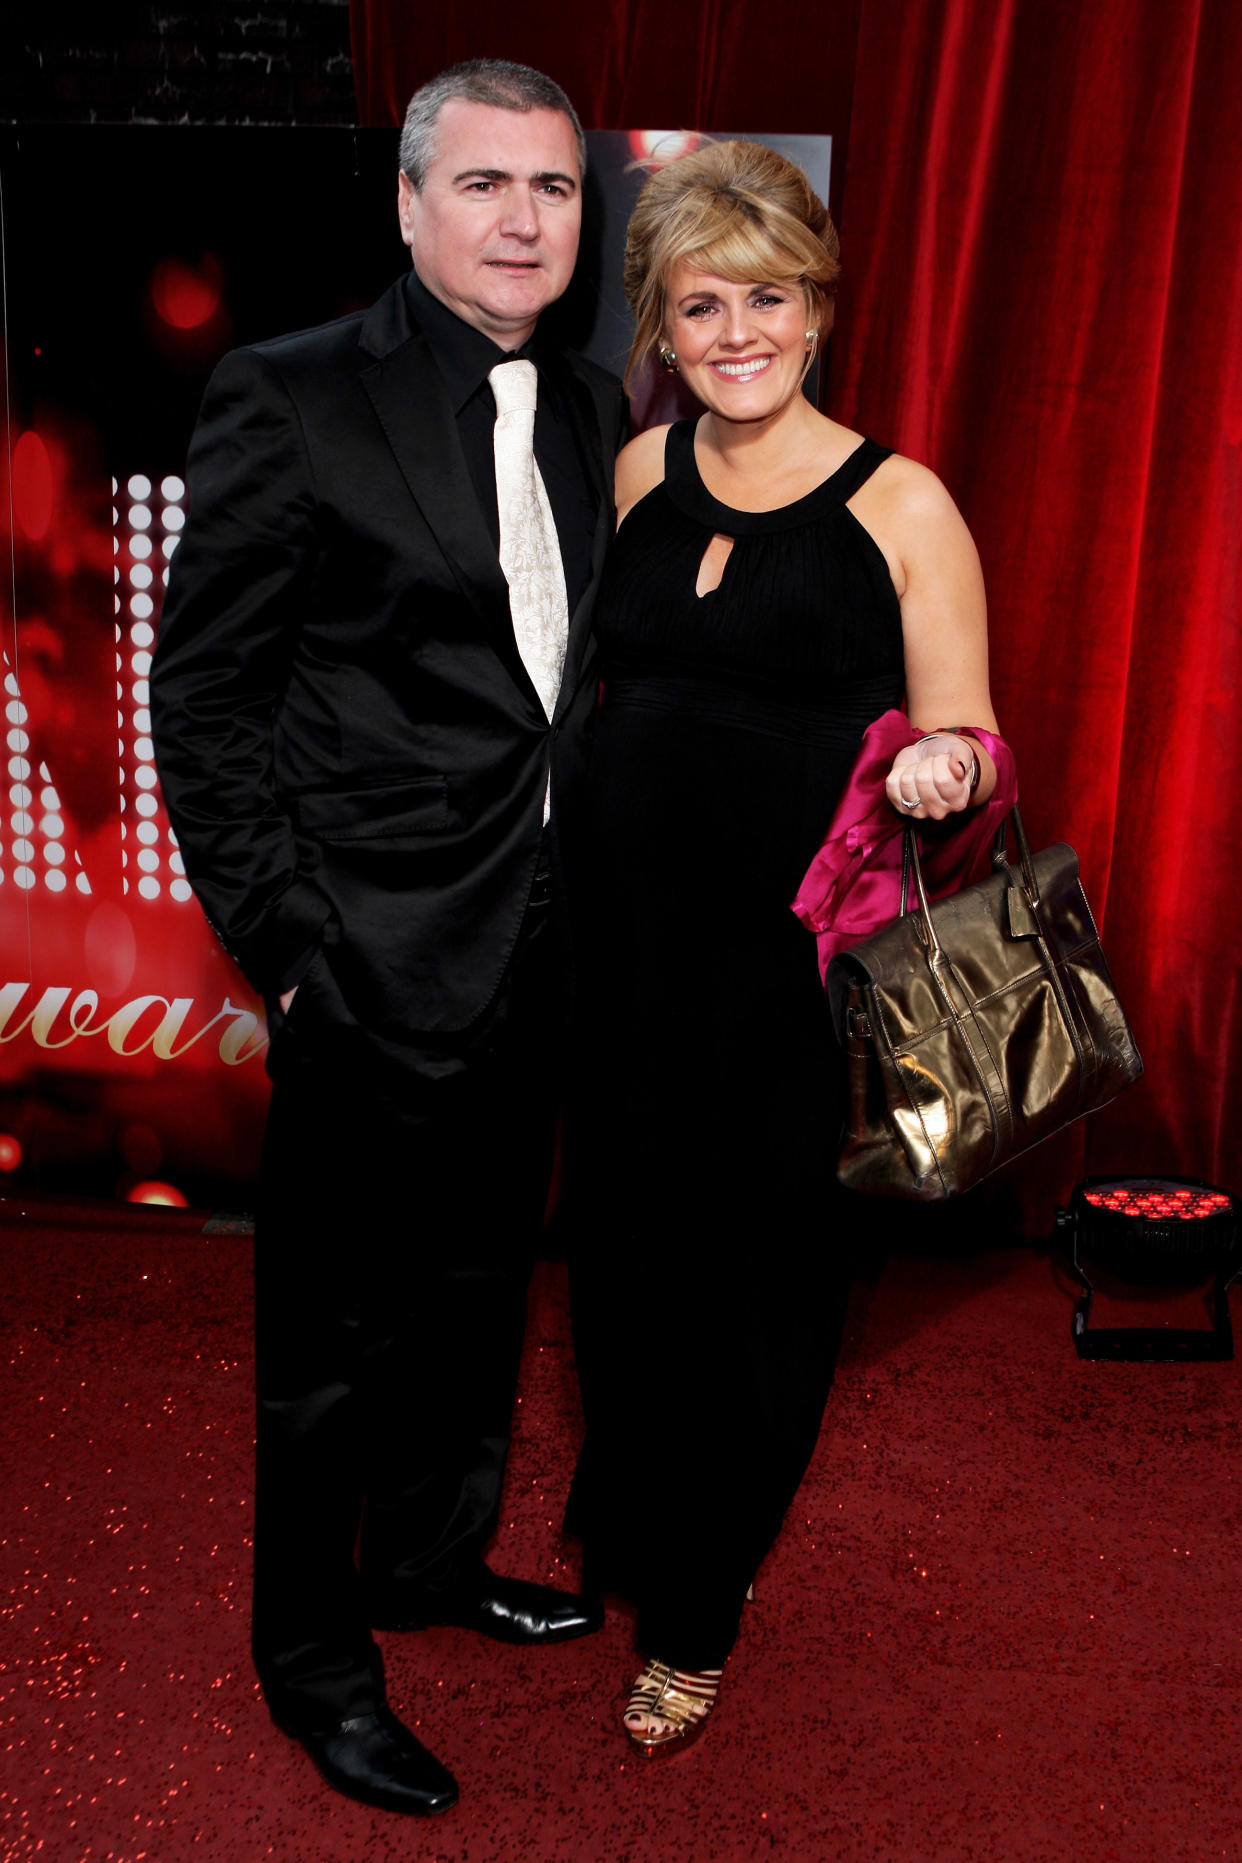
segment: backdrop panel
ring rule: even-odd
[[[0,857],[0,1164],[14,1186],[245,1204],[250,1195],[266,1098],[264,1007],[212,937],[187,887],[154,775],[146,680],[167,565],[185,517],[183,462],[205,377],[226,346],[333,317],[374,298],[409,261],[395,223],[395,138],[379,132],[96,127],[2,132],[9,428],[0,511],[13,605],[0,638],[6,711]]]

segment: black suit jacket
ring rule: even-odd
[[[619,383],[583,358],[563,356],[561,386],[599,497],[589,583],[571,618],[561,694],[550,725],[515,646],[506,584],[457,437],[453,411],[427,346],[411,321],[403,279],[366,313],[226,355],[209,382],[189,458],[190,519],[174,557],[152,677],[152,713],[159,774],[190,879],[219,937],[268,1001],[296,980],[315,946],[329,938],[333,972],[349,1008],[362,1024],[385,1034],[461,1031],[491,1002],[517,939],[541,842],[542,804],[550,762],[554,833],[564,838],[596,693],[589,615],[613,521],[611,466],[624,421]]]

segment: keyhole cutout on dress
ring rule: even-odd
[[[700,562],[696,583],[696,596],[701,598],[719,587],[725,567],[734,547],[735,539],[730,536],[718,533],[712,536]]]

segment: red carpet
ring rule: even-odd
[[[358,1808],[321,1787],[305,1758],[270,1727],[251,1682],[246,1646],[250,1433],[247,1238],[206,1236],[186,1213],[9,1202],[0,1205],[4,1228],[3,1341],[9,1368],[3,1439],[0,1856],[56,1863],[373,1863],[413,1857],[455,1863],[630,1863],[639,1859],[728,1863],[777,1855],[809,1863],[1207,1859],[1242,1855],[1236,1365],[1081,1365],[1070,1344],[1071,1291],[1059,1266],[1035,1252],[993,1252],[967,1261],[895,1256],[857,1289],[828,1427],[782,1540],[763,1570],[708,1738],[677,1759],[651,1763],[629,1755],[616,1721],[633,1669],[628,1620],[616,1609],[599,1637],[542,1654],[508,1650],[448,1630],[385,1639],[393,1702],[460,1778],[462,1805],[428,1824]],[[557,1533],[577,1432],[561,1267],[547,1266],[537,1277],[507,1505],[493,1563],[541,1579],[574,1567]],[[650,1355],[652,1428],[668,1425],[655,1351]],[[679,1556],[672,1531],[651,1556]]]

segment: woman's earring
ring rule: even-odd
[[[658,351],[659,361],[664,369],[671,373],[678,372],[678,362],[674,351],[665,344],[660,344]]]

